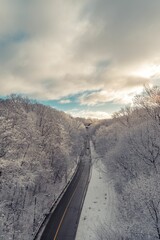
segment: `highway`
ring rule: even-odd
[[[76,233],[82,208],[83,203],[88,186],[89,176],[90,176],[91,158],[90,151],[89,140],[87,140],[84,155],[80,157],[80,161],[78,169],[76,174],[72,181],[67,190],[60,201],[55,210],[51,215],[51,216],[47,224],[41,237],[41,240],[75,240]]]

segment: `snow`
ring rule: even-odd
[[[100,158],[96,153],[94,149],[93,143],[91,141],[91,154],[93,166],[92,169],[92,173],[91,178],[86,196],[83,207],[80,219],[76,237],[76,240],[93,240],[97,239],[96,237],[97,231],[101,224],[105,223],[106,226],[110,227],[115,218],[115,213],[116,201],[114,189],[111,182],[107,179],[106,174],[106,172],[104,175],[104,170],[105,168]]]
[[[84,125],[80,122],[74,119],[65,113],[57,111],[49,107],[36,103],[31,103],[30,101],[14,95],[5,100],[0,100],[0,179],[0,187],[1,191],[0,198],[0,240],[10,239],[15,240],[31,240],[39,227],[40,223],[49,212],[55,201],[59,196],[72,176],[77,165],[79,156],[84,148],[86,136],[86,130]]]

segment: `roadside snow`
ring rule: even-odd
[[[92,174],[87,193],[83,207],[80,219],[76,237],[76,240],[95,240],[96,238],[96,233],[101,223],[110,228],[115,218],[115,211],[116,201],[114,189],[112,185],[108,180],[106,176],[102,170],[106,169],[105,168],[100,158],[96,153],[94,149],[94,148],[92,141],[90,145],[91,147],[91,154],[93,166],[92,169]]]

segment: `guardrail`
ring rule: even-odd
[[[48,214],[47,215],[46,217],[45,215],[37,228],[37,230],[34,234],[33,236],[33,240],[39,240],[37,239],[41,236],[39,235],[42,234],[42,230],[49,220],[51,216],[51,213],[54,212],[54,211],[59,203],[63,196],[67,190],[70,184],[74,178],[74,177],[76,174],[77,173],[80,162],[80,158],[78,157],[77,165],[73,174],[68,182],[64,188],[61,192],[57,199],[54,201],[50,209]]]

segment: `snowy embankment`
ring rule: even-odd
[[[116,199],[114,189],[111,182],[107,179],[106,174],[104,174],[104,170],[105,168],[100,158],[96,153],[94,149],[93,143],[91,141],[91,151],[92,163],[93,163],[91,179],[89,185],[87,194],[85,200],[81,215],[79,224],[77,232],[76,240],[96,240],[97,238],[98,231],[101,226],[105,221],[105,225],[110,229],[112,228],[112,222],[115,221],[115,215]]]

